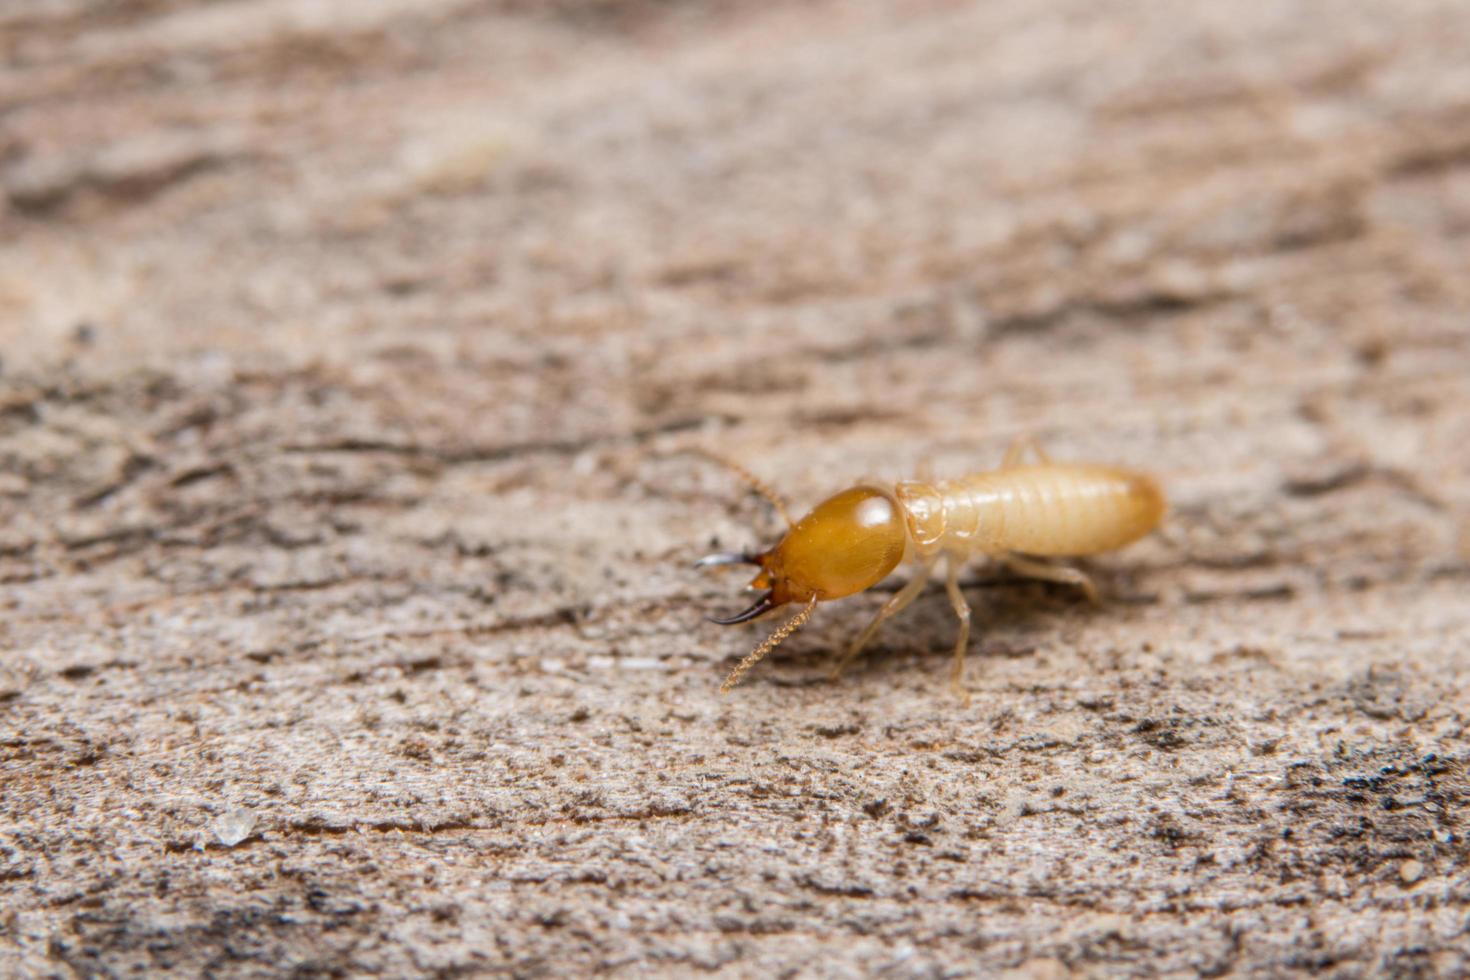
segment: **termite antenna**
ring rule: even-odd
[[[814,595],[801,611],[772,634],[749,654],[734,668],[720,687],[720,694],[727,694],[747,672],[789,636],[803,626],[810,618],[816,606],[817,600]]]
[[[719,452],[702,447],[688,447],[687,452],[702,456],[727,468],[743,479],[753,490],[766,500],[790,528],[795,525],[790,515],[784,501],[772,487],[741,464]]]

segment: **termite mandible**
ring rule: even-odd
[[[734,616],[710,619],[721,626],[747,622],[785,604],[801,604],[801,610],[754,649],[730,673],[719,690],[726,694],[755,664],[811,618],[817,603],[847,597],[875,586],[907,559],[919,567],[910,580],[892,596],[832,667],[834,677],[859,654],[881,625],[917,598],[941,557],[946,561],[946,590],[959,623],[951,675],[952,684],[963,694],[964,658],[969,640],[970,608],[959,587],[959,573],[968,560],[982,556],[997,559],[1018,574],[1079,587],[1094,604],[1099,597],[1087,573],[1043,559],[1087,556],[1118,549],[1148,534],[1160,524],[1168,505],[1157,483],[1145,474],[1113,466],[1053,462],[1032,439],[1023,436],[1012,444],[998,469],[939,482],[903,481],[888,488],[864,483],[835,494],[793,523],[778,496],[744,469],[717,454],[705,453],[738,471],[785,517],[789,530],[776,546],[759,554],[719,553],[700,558],[695,567],[749,563],[761,569],[747,588],[763,592],[753,605]],[[1027,447],[1038,462],[1021,463]]]

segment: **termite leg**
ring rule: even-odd
[[[858,657],[862,650],[875,634],[884,621],[901,611],[915,599],[928,581],[933,564],[926,564],[914,574],[913,578],[888,600],[864,630],[842,655],[835,659],[830,670],[830,676],[835,680],[847,666]]]
[[[1019,464],[1024,453],[1029,448],[1041,463],[1051,463],[1052,461],[1033,436],[1028,434],[1017,437],[1009,446],[1001,464],[1001,469],[1011,468]]]
[[[1016,574],[1052,582],[1072,585],[1081,589],[1089,601],[1096,605],[1101,605],[1098,592],[1092,578],[1083,571],[1071,567],[1051,564],[1015,554],[1009,554],[1002,557],[1004,564]]]
[[[959,587],[959,575],[963,564],[963,560],[951,555],[947,562],[946,588],[954,611],[959,621],[959,630],[955,647],[951,679],[952,686],[961,697],[968,701],[969,695],[963,683],[965,656],[967,652],[970,632],[971,610]]]
[[[917,460],[916,473],[916,478],[919,482],[926,483],[931,483],[934,479],[934,470],[932,457],[926,454]]]

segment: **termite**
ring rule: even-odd
[[[946,590],[959,624],[951,672],[952,685],[963,694],[964,655],[969,641],[971,610],[959,587],[960,570],[976,557],[995,558],[1020,575],[1074,585],[1096,604],[1099,596],[1091,578],[1081,570],[1046,559],[1085,557],[1118,549],[1148,534],[1160,524],[1168,505],[1158,484],[1146,474],[1114,466],[1053,462],[1029,437],[1013,442],[998,469],[943,481],[903,481],[888,487],[862,483],[829,497],[799,521],[791,521],[779,497],[747,471],[714,454],[708,454],[738,470],[787,521],[788,531],[775,547],[757,554],[719,553],[700,558],[695,567],[748,563],[760,569],[747,588],[762,593],[752,606],[733,616],[710,620],[723,626],[748,622],[786,604],[800,604],[801,610],[754,649],[730,673],[719,690],[725,694],[765,656],[810,619],[818,603],[851,596],[876,586],[906,560],[918,566],[912,578],[890,598],[832,667],[833,677],[856,658],[884,622],[902,610],[919,595],[941,557],[946,561]],[[1028,447],[1038,462],[1021,462]]]

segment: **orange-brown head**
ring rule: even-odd
[[[758,565],[761,569],[748,587],[765,592],[752,607],[732,617],[712,620],[721,624],[743,623],[787,602],[807,603],[846,597],[871,587],[889,575],[904,557],[907,535],[902,509],[891,493],[871,486],[859,486],[841,492],[827,499],[796,523],[775,547],[759,555],[721,554],[706,556],[698,565],[745,563]]]

